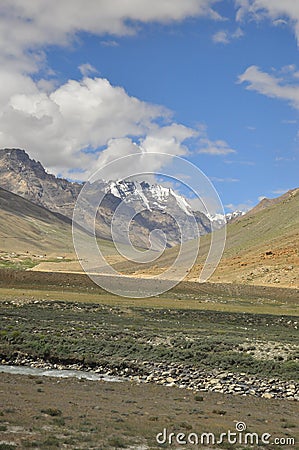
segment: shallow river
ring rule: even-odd
[[[22,366],[4,365],[0,365],[0,372],[5,373],[27,375],[40,376],[44,376],[62,378],[70,378],[85,379],[93,381],[100,381],[98,380],[113,382],[121,382],[125,380],[119,377],[105,375],[90,371],[69,370],[65,369],[60,370],[58,369],[47,369]]]

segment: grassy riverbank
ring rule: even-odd
[[[265,432],[284,437],[298,437],[298,402],[271,398],[283,383],[291,388],[298,379],[299,370],[298,303],[294,291],[251,288],[233,286],[185,284],[157,298],[131,299],[112,296],[91,284],[86,278],[59,274],[34,274],[9,272],[9,276],[0,278],[0,357],[7,362],[41,360],[56,364],[75,364],[79,367],[96,368],[100,366],[111,368],[116,374],[127,369],[146,377],[154,366],[157,383],[169,385],[159,386],[152,381],[145,383],[127,382],[113,385],[102,382],[48,379],[2,374],[0,382],[0,449],[25,448],[115,449],[124,448],[146,450],[160,448],[155,443],[155,435],[166,427],[169,431],[221,433],[234,428],[236,421],[244,421],[251,431]],[[266,398],[258,398],[262,391],[257,387],[256,394],[243,396],[238,391],[245,380],[252,379],[265,381]],[[211,374],[208,390],[200,392],[186,389],[192,386],[192,370]],[[230,372],[232,381],[224,381],[223,392],[227,392],[227,383],[234,385],[230,395],[208,391],[214,382],[223,383],[215,374],[215,369],[223,373]],[[227,444],[212,448],[243,449],[256,448],[248,445],[238,446]],[[276,449],[293,448],[297,446],[276,445]],[[286,398],[295,398],[293,394],[286,393]],[[177,389],[178,384],[186,385],[184,389]],[[274,448],[270,445],[257,448]]]
[[[19,354],[35,359],[40,358],[53,362],[80,363],[88,367],[94,367],[100,364],[117,365],[132,361],[138,363],[145,361],[187,364],[206,369],[218,368],[233,372],[240,372],[267,377],[278,377],[289,380],[298,380],[299,374],[298,332],[297,327],[298,317],[291,316],[191,309],[175,309],[123,306],[114,306],[92,303],[85,303],[30,299],[4,301],[0,305],[1,316],[0,353],[1,359],[9,359]]]

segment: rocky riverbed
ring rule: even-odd
[[[283,399],[299,401],[299,383],[292,380],[287,381],[276,378],[271,378],[267,379],[242,373],[237,373],[222,371],[215,369],[210,371],[195,367],[182,364],[170,363],[154,363],[147,361],[140,362],[134,361],[130,361],[124,362],[118,365],[100,365],[93,367],[89,367],[79,364],[62,364],[52,363],[41,360],[34,360],[28,357],[18,357],[11,359],[2,359],[1,364],[24,366],[49,370],[65,370],[88,371],[103,375],[103,377],[119,377],[137,383],[153,383],[170,387],[175,386],[182,389],[192,390],[196,392],[215,392],[234,395],[261,397],[267,399]]]

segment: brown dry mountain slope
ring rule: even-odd
[[[299,287],[299,189],[295,189],[275,199],[265,199],[245,215],[227,226],[227,238],[226,247],[222,260],[211,281],[243,283],[249,284]],[[0,251],[19,253],[57,255],[73,252],[70,222],[66,217],[48,210],[16,195],[1,189],[0,194]],[[76,184],[72,185],[73,190],[68,191],[69,186],[61,185],[65,180],[60,180],[57,186],[55,176],[48,176],[40,164],[30,160],[27,154],[19,150],[13,151],[13,159],[8,155],[9,150],[2,151],[5,162],[2,168],[1,183],[5,181],[9,184],[19,176],[19,182],[14,185],[25,190],[22,195],[33,195],[47,191],[51,198],[58,190],[64,193],[62,204],[70,206],[79,188]],[[177,248],[170,249],[150,267],[143,266],[141,271],[139,265],[123,262],[115,255],[111,245],[105,242],[107,253],[121,271],[138,275],[157,273],[171,265],[177,252]],[[203,261],[209,248],[210,236],[206,235],[201,238],[201,251],[196,263],[188,278],[197,280]],[[24,187],[24,169],[26,172],[28,161],[34,165],[30,171],[30,182]],[[57,270],[60,265],[55,263],[51,270]],[[14,158],[21,158],[16,166]],[[33,189],[34,193],[25,191]],[[44,178],[45,185],[40,181]],[[78,263],[75,267],[80,270]],[[190,246],[195,245],[190,241]],[[22,159],[26,159],[26,165]]]
[[[72,225],[70,219],[58,213],[52,212],[0,187],[0,268],[6,267],[22,269],[31,268],[37,265],[43,268],[53,271],[61,270],[61,266],[65,266],[67,270],[81,271],[81,267],[76,258],[72,238]],[[101,248],[105,255],[113,261],[118,261],[124,259],[116,254],[113,245],[110,241],[99,240]]]
[[[41,163],[30,158],[24,150],[16,149],[0,149],[0,186],[5,189],[51,211],[60,213],[67,217],[72,218],[74,204],[82,187],[79,183],[72,183],[66,180],[47,173]]]
[[[232,223],[228,224],[226,246],[222,260],[210,281],[218,282],[287,287],[299,288],[299,189],[294,189],[280,197],[270,201],[266,207],[259,205]],[[138,276],[160,273],[170,266],[177,255],[178,248],[174,247],[165,251],[163,256],[150,265],[145,265],[141,268],[139,264],[126,262],[116,262],[113,267],[123,273]],[[210,235],[201,237],[200,253],[195,265],[187,278],[193,281],[197,280],[210,245]],[[80,270],[79,265],[73,267],[73,263],[50,264],[41,263],[40,270],[61,270],[65,271]],[[194,246],[194,242],[190,241],[190,247]],[[109,260],[113,265],[113,257]]]
[[[282,196],[271,200],[265,199],[245,215],[227,226],[227,238],[225,251],[221,262],[211,281],[231,282],[261,285],[272,285],[294,287],[299,287],[299,188],[288,191]]]
[[[112,240],[111,231],[111,221],[115,211],[123,199],[127,207],[122,209],[122,224],[131,222],[130,236],[135,245],[142,247],[150,246],[149,235],[153,229],[159,228],[166,234],[168,246],[174,246],[180,242],[180,234],[179,229],[173,217],[180,217],[185,225],[185,233],[190,239],[195,236],[192,226],[193,221],[181,206],[181,200],[169,190],[168,195],[161,195],[160,186],[154,186],[144,183],[136,184],[126,180],[110,183],[99,179],[96,183],[92,183],[87,190],[89,201],[85,202],[85,206],[82,214],[91,227],[93,223],[93,213],[91,205],[95,203],[100,196],[106,194],[98,210],[96,225],[96,234],[101,238]],[[5,189],[51,211],[60,213],[71,219],[78,195],[84,184],[71,182],[47,173],[41,163],[30,158],[24,150],[12,148],[0,149],[0,187]],[[206,234],[211,228],[209,219],[202,212],[195,212],[194,216],[201,234]]]
[[[71,231],[71,221],[67,218],[61,215],[52,212],[4,189],[0,188],[0,250],[1,254],[13,254],[27,255],[30,259],[35,253],[41,256],[48,255],[58,255],[62,253],[69,253],[73,251]]]
[[[222,260],[210,281],[221,282],[292,287],[299,287],[299,189],[294,189],[280,197],[269,201],[264,200],[245,215],[228,224],[226,245]],[[117,264],[116,268],[125,272],[140,275],[148,273],[159,273],[171,264],[177,254],[177,247],[166,251],[164,255],[151,267],[144,266],[142,270],[135,264]],[[201,237],[200,254],[194,267],[187,278],[196,281],[199,275],[210,244],[210,235]],[[190,242],[190,246],[195,245]]]

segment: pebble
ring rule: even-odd
[[[234,373],[216,369],[212,370],[207,370],[187,365],[172,363],[159,363],[130,361],[132,362],[122,363],[122,367],[100,365],[94,368],[88,368],[81,364],[73,364],[67,365],[57,364],[53,364],[41,360],[35,361],[29,358],[17,357],[14,360],[8,360],[2,359],[1,363],[11,365],[22,365],[47,369],[63,369],[91,371],[105,375],[116,376],[121,376],[126,379],[139,383],[154,383],[170,387],[174,386],[184,389],[196,391],[211,391],[234,395],[252,396],[261,397],[267,399],[283,399],[299,401],[299,384],[293,380],[288,381],[280,380],[276,378],[266,379],[244,373]]]

